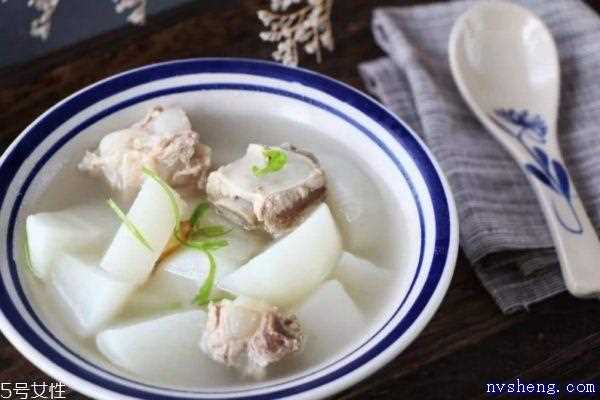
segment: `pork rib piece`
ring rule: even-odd
[[[249,144],[245,156],[209,174],[207,182],[207,192],[208,198],[222,215],[249,230],[262,228],[274,236],[280,236],[295,226],[302,218],[305,211],[322,200],[326,192],[326,183],[325,174],[314,155],[287,144],[276,147],[268,147],[256,144]],[[267,149],[283,151],[287,154],[287,162],[282,169],[257,177],[253,172],[253,166],[261,167],[265,165],[264,153]]]
[[[200,348],[214,360],[230,367],[240,368],[247,374],[259,377],[264,373],[264,368],[292,353],[299,351],[303,347],[304,336],[295,316],[284,314],[275,307],[253,299],[240,297],[234,301],[224,300],[217,303],[210,303],[208,307],[208,318],[205,330],[200,342]]]
[[[103,176],[112,188],[119,192],[126,199],[132,198],[139,189],[144,178],[142,168],[146,167],[153,170],[172,186],[184,190],[201,191],[205,189],[206,179],[211,162],[211,149],[200,142],[200,135],[193,131],[188,117],[181,108],[163,108],[157,105],[142,120],[125,129],[110,133],[103,138],[95,152],[88,151],[79,165],[79,169],[97,176]]]

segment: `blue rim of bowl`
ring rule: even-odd
[[[402,308],[411,293],[420,272],[424,250],[424,227],[422,211],[419,199],[408,176],[399,162],[379,140],[359,125],[334,109],[324,104],[306,97],[283,90],[257,85],[229,83],[211,83],[205,84],[178,86],[146,93],[116,104],[88,119],[71,130],[52,146],[36,164],[26,178],[20,191],[23,195],[14,202],[9,225],[8,242],[12,242],[14,238],[14,230],[18,213],[24,197],[36,176],[46,163],[59,149],[89,126],[101,119],[113,113],[141,102],[163,96],[196,91],[226,90],[262,92],[296,99],[326,110],[345,120],[367,133],[372,140],[391,157],[406,179],[416,203],[421,229],[421,244],[415,274],[407,291],[395,312],[383,325],[378,331],[351,352],[346,354],[341,358],[305,375],[285,381],[285,384],[289,384],[320,372],[349,357],[361,349],[383,330]],[[18,272],[15,264],[11,269],[15,285],[23,303],[41,329],[65,351],[87,365],[97,369],[108,375],[122,379],[131,383],[155,389],[164,389],[159,387],[121,377],[84,359],[64,345],[60,341],[43,323],[27,299],[22,287],[18,282]],[[204,392],[194,391],[193,394],[211,394],[242,393],[257,389],[238,389],[215,392]],[[259,389],[267,389],[281,384],[260,385]],[[14,260],[13,254],[9,250],[9,258]],[[188,391],[176,390],[185,393],[193,393]]]
[[[435,216],[436,235],[432,263],[424,286],[409,311],[388,334],[367,352],[344,366],[314,380],[273,392],[246,397],[251,398],[278,398],[305,392],[327,384],[357,369],[382,353],[402,336],[422,313],[435,291],[450,257],[456,256],[449,252],[453,233],[451,222],[452,211],[444,186],[433,162],[416,137],[395,117],[375,102],[353,89],[321,75],[268,62],[237,59],[191,59],[152,65],[118,75],[85,89],[56,106],[29,127],[19,142],[12,148],[0,166],[0,175],[13,177],[23,163],[39,143],[70,117],[99,101],[130,88],[157,80],[183,75],[203,73],[222,73],[254,75],[298,83],[324,92],[361,111],[379,124],[398,141],[411,156],[427,185]],[[72,355],[96,369],[125,381],[151,389],[168,390],[176,393],[173,398],[182,399],[181,394],[198,395],[239,395],[249,390],[238,390],[227,392],[208,392],[186,391],[153,386],[113,374],[80,357],[62,344],[43,324],[27,300],[19,279],[16,262],[12,253],[16,218],[26,190],[43,165],[67,142],[93,123],[119,110],[149,99],[169,94],[202,90],[246,90],[272,93],[300,100],[334,114],[353,125],[377,144],[394,162],[408,182],[418,208],[421,231],[421,246],[417,270],[406,295],[394,314],[371,338],[342,358],[305,376],[271,385],[276,386],[287,385],[294,381],[307,378],[342,361],[367,344],[388,325],[403,306],[413,288],[423,260],[424,236],[424,223],[420,201],[408,175],[391,150],[384,145],[379,138],[357,122],[334,108],[311,98],[279,89],[258,85],[223,83],[179,86],[151,92],[124,101],[95,114],[60,138],[37,162],[29,174],[14,203],[10,218],[7,240],[7,247],[10,272],[19,296],[29,313],[46,334]],[[18,332],[38,351],[62,369],[91,383],[123,395],[147,398],[166,398],[163,394],[148,392],[106,379],[83,369],[58,353],[31,329],[15,307],[3,282],[0,288],[0,309]],[[0,204],[2,204],[12,179],[0,182]],[[261,386],[250,390],[262,390],[270,386]]]

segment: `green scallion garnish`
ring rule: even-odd
[[[204,252],[208,258],[210,266],[208,275],[203,283],[194,299],[194,303],[200,306],[202,306],[208,303],[214,285],[216,273],[216,262],[213,256],[210,251],[204,251]]]
[[[195,228],[199,221],[204,215],[208,210],[210,207],[209,203],[205,202],[202,202],[195,208],[190,218],[190,223],[193,229]]]
[[[135,239],[136,239],[145,247],[152,252],[153,250],[151,246],[140,231],[129,219],[126,215],[112,199],[108,199],[107,202],[108,204],[129,231]]]
[[[284,151],[276,149],[268,149],[268,148],[263,151],[263,155],[265,158],[266,164],[262,168],[256,165],[252,167],[252,171],[255,176],[261,177],[269,173],[276,172],[280,170],[286,165],[288,158],[287,153]]]
[[[145,175],[154,180],[160,185],[168,196],[172,207],[175,220],[174,237],[183,245],[204,252],[208,258],[209,262],[209,272],[193,302],[198,305],[203,305],[207,304],[214,285],[217,265],[214,257],[211,252],[228,245],[227,240],[222,240],[212,239],[201,241],[188,240],[180,236],[181,218],[181,214],[175,193],[172,188],[155,173],[149,169],[144,167],[143,172]],[[221,236],[229,232],[225,227],[219,225],[215,225],[203,227],[197,227],[199,221],[210,207],[208,203],[204,202],[198,205],[192,214],[189,221],[193,232],[206,237],[216,237]]]
[[[143,167],[143,173],[147,176],[152,179],[160,185],[167,195],[170,201],[175,221],[174,235],[177,239],[181,241],[181,239],[179,235],[180,231],[181,219],[181,214],[177,200],[174,192],[169,185],[160,178],[156,173],[145,167]]]
[[[183,244],[189,247],[194,248],[201,251],[212,251],[217,250],[228,245],[228,241],[220,239],[221,240],[215,240],[193,241],[187,241]]]
[[[194,299],[194,303],[201,306],[207,304],[214,285],[216,270],[217,266],[212,251],[219,249],[228,245],[227,240],[206,240],[208,241],[194,242],[186,242],[187,245],[205,253],[209,261],[209,272],[205,280]]]
[[[232,231],[233,227],[228,229],[222,225],[211,225],[197,228],[194,233],[200,236],[211,238],[222,236]]]

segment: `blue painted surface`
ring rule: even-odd
[[[559,222],[564,229],[575,234],[581,234],[583,230],[581,223],[572,203],[572,184],[569,176],[564,166],[557,160],[550,158],[544,148],[546,146],[547,124],[540,115],[533,114],[526,110],[520,110],[499,108],[490,116],[494,123],[502,130],[515,138],[531,157],[531,162],[525,163],[524,168],[528,173],[564,199],[572,216],[574,222],[566,223],[564,217],[554,205],[554,212]]]
[[[35,9],[27,7],[27,0],[7,0],[6,4],[0,1],[0,67],[23,63],[44,55],[50,52],[123,26],[127,23],[126,19],[130,10],[118,15],[114,10],[114,3],[110,0],[61,0],[53,18],[51,34],[47,41],[31,37],[29,33],[31,20],[40,14]],[[147,2],[147,15],[154,15],[162,11],[193,1],[207,1],[205,0],[151,0]]]

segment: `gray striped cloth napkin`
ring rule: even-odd
[[[550,235],[533,192],[517,165],[475,118],[462,100],[450,73],[447,48],[450,31],[457,17],[473,5],[474,1],[456,1],[423,6],[384,8],[374,10],[372,28],[376,41],[388,56],[359,65],[359,70],[369,91],[420,133],[439,161],[452,187],[460,217],[461,245],[482,283],[505,314],[517,311],[565,290]],[[559,132],[562,149],[576,185],[597,231],[600,224],[600,19],[596,13],[579,0],[521,0],[516,2],[529,8],[547,23],[557,42],[561,59],[562,79]]]

